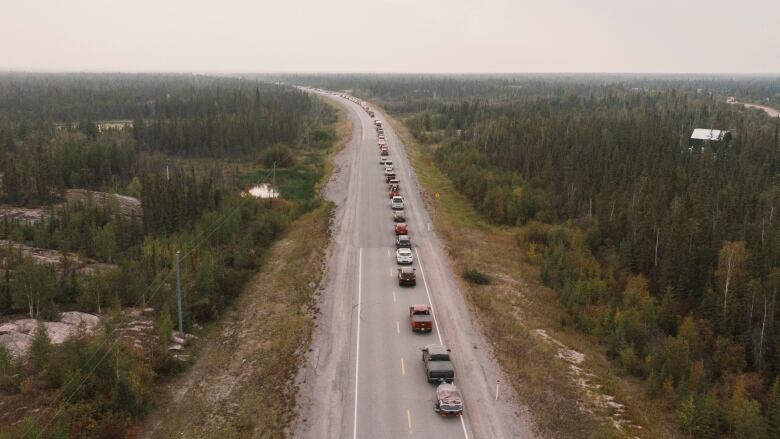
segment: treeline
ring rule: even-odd
[[[663,74],[472,74],[457,75],[445,74],[425,75],[403,74],[372,75],[368,74],[342,75],[300,75],[264,75],[263,78],[294,84],[301,84],[333,90],[348,90],[354,95],[374,102],[397,113],[439,112],[444,106],[458,104],[464,101],[478,101],[490,104],[506,104],[540,98],[547,99],[574,95],[582,97],[603,97],[608,90],[667,92],[672,91],[715,97],[724,101],[726,96],[735,96],[741,100],[763,103],[780,109],[780,76],[750,76]]]
[[[248,104],[262,107],[296,105],[291,102],[297,99],[302,101],[307,99],[305,95],[289,87],[239,78],[180,74],[88,74],[84,73],[62,74],[5,73],[0,75],[0,120],[29,124],[44,122],[68,122],[144,118],[186,118],[227,113],[240,113]]]
[[[595,86],[589,94],[519,100],[510,104],[463,103],[442,106],[440,111],[415,115],[406,121],[414,134],[423,143],[436,144],[435,162],[480,211],[496,223],[523,226],[519,242],[540,259],[543,280],[558,292],[562,303],[570,313],[570,324],[604,339],[610,355],[629,373],[645,378],[650,390],[672,404],[682,429],[696,437],[780,437],[780,308],[778,304],[780,285],[780,124],[764,116],[720,103],[718,97],[696,92],[627,90],[622,85]],[[702,152],[688,149],[688,138],[695,127],[732,129],[735,137],[729,145],[710,145]]]
[[[240,155],[277,143],[293,144],[300,140],[305,120],[312,110],[313,100],[302,92],[281,88],[270,93],[261,93],[259,88],[240,87],[228,93],[218,87],[189,94],[191,102],[183,101],[194,106],[197,111],[188,112],[174,111],[161,111],[166,116],[151,119],[137,118],[134,123],[134,137],[140,146],[173,154],[219,157]]]
[[[54,203],[65,188],[83,188],[122,192],[133,177],[149,170],[149,161],[139,159],[140,153],[219,158],[259,154],[265,149],[286,148],[317,137],[328,113],[320,102],[293,88],[239,79],[176,75],[149,76],[123,75],[0,75],[0,172],[3,176],[0,202],[26,206]],[[126,132],[108,132],[100,134],[96,122],[108,118],[134,119],[130,137]],[[54,121],[76,121],[57,126]]]
[[[181,368],[168,352],[175,305],[174,255],[180,250],[185,331],[217,318],[261,264],[265,250],[292,221],[320,203],[313,187],[322,172],[327,149],[335,139],[333,109],[292,88],[239,79],[173,75],[0,75],[0,203],[47,208],[42,220],[32,223],[0,220],[0,240],[74,254],[91,265],[86,272],[69,257],[44,265],[25,255],[17,245],[0,248],[0,314],[50,320],[61,311],[74,310],[102,313],[108,317],[100,335],[84,335],[54,347],[41,330],[36,333],[29,358],[14,359],[0,346],[0,394],[62,394],[68,396],[14,427],[3,426],[0,437],[66,437],[75,433],[87,437],[123,437],[132,433],[132,425],[152,406],[155,377]],[[295,198],[271,202],[240,196],[242,185],[266,173],[243,171],[219,159],[231,157],[278,165],[281,182],[295,189]],[[114,341],[124,307],[154,308],[160,342],[149,356]],[[67,188],[83,188],[132,195],[141,199],[142,213],[135,215],[118,199],[60,203]],[[134,129],[99,131],[96,121],[115,118],[135,118]],[[189,160],[194,156],[208,156],[215,161]],[[74,126],[53,124],[57,121],[78,121]]]

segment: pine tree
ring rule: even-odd
[[[39,321],[31,343],[30,350],[30,360],[34,370],[39,372],[44,370],[48,363],[50,354],[52,349],[51,342],[44,324],[42,321]]]

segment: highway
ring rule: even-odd
[[[337,206],[332,226],[332,241],[320,307],[322,311],[305,368],[299,378],[299,413],[293,436],[312,438],[511,438],[532,437],[530,425],[514,404],[512,390],[499,384],[499,398],[496,402],[496,383],[505,381],[490,352],[490,348],[474,325],[440,241],[434,231],[402,143],[380,110],[372,106],[383,123],[391,157],[399,179],[414,251],[417,287],[399,287],[397,281],[392,213],[372,119],[357,103],[319,91],[324,98],[334,100],[345,108],[352,124],[352,139],[335,159],[336,173],[324,192]],[[465,416],[444,418],[434,412],[435,385],[427,383],[419,347],[431,343],[440,343],[451,348],[456,374],[455,382],[464,397]],[[413,333],[409,327],[408,307],[416,303],[432,305],[435,317],[434,332],[426,334]]]

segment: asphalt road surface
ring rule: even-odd
[[[324,192],[337,206],[332,226],[332,239],[317,328],[306,365],[299,377],[299,417],[292,433],[295,437],[318,438],[518,438],[533,437],[526,412],[517,407],[511,389],[507,386],[486,342],[473,323],[441,244],[434,231],[402,144],[377,108],[377,116],[383,123],[391,158],[399,178],[413,248],[417,278],[417,287],[399,287],[397,281],[392,213],[387,185],[384,179],[373,121],[360,105],[340,97],[319,92],[344,106],[352,123],[352,139],[335,159],[336,173]],[[440,342],[451,349],[456,373],[455,383],[464,397],[465,416],[443,418],[434,412],[435,385],[427,383],[421,358],[420,346]],[[412,333],[408,318],[408,307],[413,304],[430,304],[435,314],[434,332],[425,334]]]

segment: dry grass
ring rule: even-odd
[[[541,284],[538,267],[528,262],[530,258],[517,243],[518,228],[493,226],[477,213],[433,163],[429,148],[417,143],[403,125],[391,119],[391,123],[407,145],[407,152],[423,188],[423,196],[457,273],[472,268],[488,275],[491,281],[489,285],[474,285],[461,280],[460,285],[483,330],[494,345],[498,361],[507,373],[522,403],[528,407],[543,435],[551,437],[677,437],[669,412],[661,403],[646,396],[639,382],[623,375],[607,360],[603,347],[593,338],[561,325],[565,313],[559,306],[556,293]],[[591,384],[599,386],[598,391],[615,397],[616,401],[626,406],[622,418],[640,427],[617,430],[613,425],[614,410],[597,406],[572,378],[570,364],[560,358],[556,347],[535,334],[537,329],[541,329],[570,348],[585,354],[585,360],[581,366],[592,373]]]

